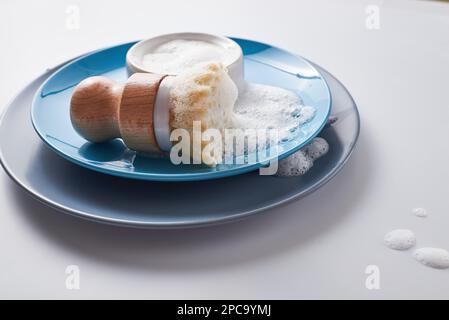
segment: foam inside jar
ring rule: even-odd
[[[214,62],[220,62],[225,65],[230,65],[233,61],[235,56],[233,52],[223,47],[212,42],[197,40],[176,39],[174,40],[168,41],[157,46],[150,52],[143,55],[142,60],[142,66],[146,69],[156,73],[173,75],[178,74],[189,68],[201,63]]]

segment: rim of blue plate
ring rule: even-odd
[[[102,48],[83,54],[67,63],[59,66],[38,88],[33,98],[30,112],[32,125],[35,131],[43,142],[53,151],[67,160],[85,168],[107,174],[124,178],[151,181],[165,181],[169,182],[184,181],[197,181],[223,178],[246,173],[259,169],[266,163],[275,159],[281,160],[297,151],[306,145],[322,131],[332,111],[332,96],[328,85],[324,77],[319,70],[305,58],[300,55],[292,53],[284,49],[259,41],[242,38],[232,37],[227,37],[237,42],[242,41],[247,41],[270,47],[276,49],[300,59],[316,72],[320,75],[320,79],[324,84],[326,91],[328,101],[327,112],[325,119],[318,128],[317,130],[301,143],[277,156],[265,158],[263,163],[259,162],[241,165],[231,169],[220,171],[213,171],[180,174],[148,173],[140,172],[129,172],[112,170],[103,167],[94,163],[88,163],[72,157],[61,151],[50,143],[45,137],[38,126],[35,116],[36,105],[43,88],[62,70],[88,57],[104,51],[123,46],[132,46],[141,40],[122,43]],[[123,63],[125,67],[125,61]]]

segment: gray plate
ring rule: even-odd
[[[38,200],[62,212],[100,222],[124,226],[152,228],[172,228],[202,226],[237,220],[305,196],[325,184],[342,168],[351,154],[357,140],[360,128],[360,121],[357,108],[350,94],[342,84],[328,72],[317,66],[325,77],[331,90],[333,103],[331,117],[337,121],[327,127],[319,134],[330,143],[330,150],[328,154],[315,162],[314,166],[305,176],[299,177],[282,178],[270,176],[261,176],[256,172],[215,180],[191,182],[159,182],[139,181],[107,175],[85,169],[63,159],[47,148],[41,141],[32,128],[30,117],[30,107],[34,92],[41,84],[56,68],[46,72],[23,89],[5,110],[0,125],[0,160],[8,175],[26,191]]]

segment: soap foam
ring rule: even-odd
[[[232,52],[220,46],[210,42],[197,40],[190,40],[176,39],[164,43],[155,48],[153,51],[144,55],[142,61],[144,68],[153,72],[157,73],[175,75],[180,73],[187,69],[200,63],[213,62],[220,62],[226,65],[232,63]]]
[[[439,269],[445,269],[449,268],[449,252],[443,249],[437,248],[421,248],[416,250],[413,255],[416,260],[422,264],[429,267]]]
[[[426,209],[422,208],[414,208],[413,210],[412,208],[412,213],[416,216],[422,218],[426,218],[428,215],[428,213]]]
[[[291,134],[291,130],[308,121],[315,115],[314,108],[310,107],[304,107],[301,100],[297,94],[288,90],[281,88],[272,86],[257,84],[247,84],[246,89],[240,93],[235,105],[234,111],[237,117],[236,126],[240,128],[262,129],[275,129],[280,130],[284,136]]]
[[[238,95],[238,89],[228,74],[225,67],[220,63],[201,63],[189,68],[173,79],[169,95],[170,113],[170,119],[169,124],[172,129],[184,129],[188,131],[193,140],[194,135],[192,125],[198,120],[201,132],[203,132],[210,128],[219,130],[222,136],[226,128],[232,127],[234,119],[233,107]],[[214,166],[221,161],[222,155],[217,152],[209,159],[209,153],[203,153],[203,161],[206,156],[209,160],[205,163]],[[201,159],[202,151],[196,149],[192,151],[194,159]],[[207,143],[203,141],[202,145],[203,149]]]
[[[391,249],[396,250],[407,250],[411,248],[416,245],[416,239],[415,235],[411,230],[403,229],[398,229],[391,231],[385,235],[384,240],[385,245]]]
[[[311,169],[314,163],[314,161],[326,154],[329,150],[329,146],[326,140],[322,138],[318,137],[313,139],[311,143],[300,150],[285,158],[279,161],[278,166],[277,176],[289,177],[294,176],[298,176],[303,175]]]
[[[257,130],[264,129],[277,131],[277,141],[286,141],[292,138],[299,127],[312,119],[315,114],[315,107],[304,106],[298,95],[291,91],[281,88],[272,86],[257,84],[247,84],[244,91],[240,92],[234,108],[235,115],[234,128],[241,129],[253,129]],[[258,140],[257,144],[249,144],[257,146],[259,151],[267,146],[262,142]],[[254,152],[257,150],[251,149],[244,149],[248,152]]]
[[[257,84],[248,84],[237,94],[237,88],[229,77],[222,69],[222,64],[210,63],[201,63],[182,72],[174,79],[170,93],[170,128],[188,128],[194,120],[201,120],[204,128],[217,128],[224,134],[225,144],[229,143],[224,129],[238,129],[238,135],[242,135],[240,139],[245,144],[242,148],[235,146],[233,152],[229,156],[232,158],[259,152],[274,144],[290,140],[299,134],[299,127],[312,119],[315,115],[315,108],[308,106],[304,106],[299,96],[293,92],[279,87]],[[294,168],[287,175],[296,175],[303,174],[310,169],[315,159],[328,151],[327,141],[317,139],[302,151],[303,155],[297,155],[295,159],[291,159]],[[221,65],[219,73],[212,75],[208,67]],[[262,139],[258,136],[260,129],[266,134],[268,139]],[[276,132],[276,141],[271,140],[271,132]],[[258,134],[247,134],[246,130],[255,130]],[[282,168],[286,168],[289,162],[284,160]],[[224,162],[228,163],[228,153]],[[297,166],[301,164],[301,169]],[[208,94],[204,94],[207,90]]]

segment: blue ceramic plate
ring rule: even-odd
[[[132,42],[97,51],[75,60],[61,68],[44,82],[35,95],[31,110],[33,126],[43,141],[53,150],[65,158],[81,166],[112,175],[136,179],[170,181],[179,181],[213,179],[244,173],[260,168],[264,163],[255,163],[228,165],[218,165],[215,169],[200,165],[173,165],[169,159],[157,159],[140,156],[126,148],[120,139],[101,144],[91,144],[76,133],[71,124],[69,115],[70,97],[75,86],[84,79],[91,76],[103,75],[122,82],[126,81],[125,57],[128,49],[136,42]],[[276,86],[291,90],[299,95],[305,104],[316,108],[316,115],[311,121],[299,128],[291,139],[279,143],[279,158],[283,158],[300,149],[319,133],[325,124],[330,113],[331,105],[331,96],[326,82],[320,73],[308,62],[302,58],[272,46],[249,40],[233,39],[243,48],[245,81]]]
[[[260,214],[283,204],[300,199],[320,188],[337,174],[347,162],[355,147],[360,129],[360,120],[356,104],[347,90],[338,80],[325,70],[316,66],[326,79],[332,95],[332,121],[319,133],[330,145],[328,154],[316,161],[310,171],[304,176],[283,178],[270,176],[262,176],[254,172],[221,179],[172,183],[125,179],[85,169],[58,156],[43,144],[35,133],[29,118],[31,103],[36,91],[46,79],[55,72],[57,68],[48,71],[40,76],[22,90],[5,109],[4,113],[0,120],[0,162],[9,176],[22,188],[37,200],[64,213],[98,222],[123,226],[146,228],[183,228],[204,226],[239,220],[253,215]],[[29,199],[14,193],[18,200],[25,205]],[[39,221],[50,222],[42,217],[38,217]],[[25,144],[27,148],[17,148]],[[47,216],[52,220],[54,216]]]

